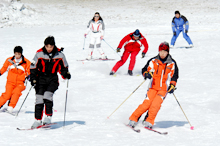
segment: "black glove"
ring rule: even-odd
[[[145,71],[143,74],[145,81],[148,77],[148,79],[151,79],[153,75],[153,74],[154,73]]]
[[[186,35],[188,32],[188,30],[185,30]]]
[[[168,91],[166,92],[170,93],[173,93],[175,89],[175,86],[173,84],[169,84],[171,85],[168,87]]]
[[[71,75],[68,71],[65,75],[66,76],[62,76],[66,79],[71,79]]]
[[[146,53],[142,52],[142,58],[144,58]]]
[[[173,35],[176,36],[176,32],[173,32]]]
[[[37,82],[35,79],[33,80],[31,80],[31,84],[32,86],[36,86]]]
[[[116,52],[118,52],[116,53],[120,52],[120,48],[117,48]]]

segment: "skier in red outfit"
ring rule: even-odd
[[[128,70],[128,74],[132,76],[133,74],[132,72],[135,65],[136,59],[136,57],[141,49],[139,48],[143,46],[144,48],[143,52],[142,53],[142,58],[144,58],[146,53],[148,50],[148,44],[146,40],[143,35],[142,35],[138,29],[134,31],[136,32],[131,33],[127,35],[120,41],[119,46],[118,46],[116,51],[119,52],[120,52],[120,50],[123,46],[124,44],[124,52],[122,56],[120,61],[118,61],[112,69],[110,73],[110,75],[114,75],[117,70],[126,62],[129,56],[130,55],[131,55],[130,59],[131,58]]]

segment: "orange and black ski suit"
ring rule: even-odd
[[[154,125],[154,121],[163,101],[165,98],[167,94],[167,90],[170,84],[176,85],[176,84],[178,77],[178,68],[176,62],[172,59],[171,55],[168,54],[167,58],[162,62],[159,56],[159,55],[150,59],[142,70],[143,76],[146,71],[149,72],[153,72],[153,76],[150,83],[150,86],[147,93],[146,98],[133,113],[130,117],[129,119],[133,121],[137,122],[140,117],[144,113],[148,110],[148,116],[145,120],[153,125]]]
[[[12,57],[7,58],[3,66],[0,71],[0,73],[1,75],[7,71],[8,69],[8,73],[6,86],[6,90],[0,97],[0,107],[1,107],[8,101],[6,100],[10,100],[9,106],[13,107],[13,108],[15,107],[17,103],[19,98],[22,94],[21,92],[26,88],[24,85],[25,79],[29,74],[30,76],[30,61],[27,59],[22,55],[22,60],[18,63],[20,64],[16,65],[15,58],[14,56]]]

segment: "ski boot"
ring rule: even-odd
[[[137,125],[137,122],[130,120],[128,125],[133,128]]]
[[[42,121],[41,120],[37,120],[37,118],[31,127],[31,129],[35,129],[41,125],[42,123]]]
[[[131,76],[133,76],[133,74],[132,70],[128,70],[128,74]]]
[[[52,116],[46,116],[43,121],[43,125],[50,124],[51,124],[51,122]]]

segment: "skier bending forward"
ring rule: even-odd
[[[150,87],[149,88],[147,93],[146,98],[138,107],[129,118],[130,120],[129,125],[133,127],[137,125],[138,120],[144,112],[145,113],[148,109],[148,116],[144,122],[143,123],[145,127],[152,128],[153,125],[157,114],[160,109],[161,105],[167,94],[168,93],[173,93],[175,89],[176,84],[178,77],[178,68],[176,63],[169,53],[169,44],[166,42],[164,42],[160,44],[159,49],[159,54],[155,57],[151,58],[147,63],[142,70],[143,75],[145,79],[151,79]]]

